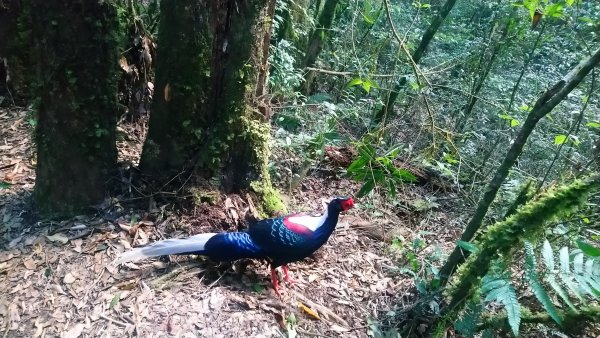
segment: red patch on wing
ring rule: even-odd
[[[302,235],[312,235],[313,233],[311,230],[303,225],[296,223],[292,222],[287,218],[286,217],[283,221],[284,224],[287,229],[295,233]]]

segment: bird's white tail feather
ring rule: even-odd
[[[174,239],[169,239],[156,242],[151,245],[144,247],[136,248],[132,250],[122,253],[115,259],[114,264],[120,264],[128,262],[133,262],[152,257],[167,255],[189,253],[196,252],[204,250],[204,246],[209,239],[213,237],[217,233],[204,233],[186,238]]]

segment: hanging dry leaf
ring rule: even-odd
[[[164,88],[164,98],[165,102],[169,102],[171,99],[171,92],[170,85],[171,84],[167,83]]]
[[[298,301],[297,303],[300,308],[310,316],[315,319],[317,320],[321,320],[321,319],[318,313],[312,309],[303,304],[302,302]]]
[[[46,236],[47,239],[53,242],[58,242],[64,244],[65,244],[70,240],[64,234],[60,233],[56,233],[56,234],[50,236]]]

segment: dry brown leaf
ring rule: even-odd
[[[303,302],[298,301],[297,303],[299,307],[311,317],[314,319],[318,320],[322,320],[321,319],[318,313],[312,309],[302,303]]]
[[[63,281],[65,284],[69,284],[73,283],[76,279],[77,278],[70,273],[68,273],[64,276]]]
[[[33,261],[34,260],[30,258],[22,262],[27,269],[31,270],[35,270],[37,266],[36,267],[36,263]]]
[[[74,246],[73,250],[79,253],[83,252],[82,251],[82,247],[83,241],[82,239],[76,239],[72,241],[71,242]]]
[[[65,338],[78,338],[82,333],[85,326],[84,324],[80,323],[78,324],[77,324],[69,330],[65,332],[64,333],[62,337]]]
[[[14,256],[14,254],[9,252],[1,252],[0,255],[0,262],[5,262],[11,260]]]
[[[47,239],[53,242],[58,242],[64,244],[65,244],[70,240],[64,234],[60,233],[56,233],[56,234],[50,236],[46,236]]]
[[[150,226],[154,226],[154,222],[147,220],[140,220],[142,221],[138,222],[138,225]]]

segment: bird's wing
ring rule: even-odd
[[[258,222],[247,230],[252,240],[265,249],[271,249],[287,247],[293,247],[306,241],[312,237],[313,231],[303,225],[287,221],[288,217],[281,218],[267,219]]]

